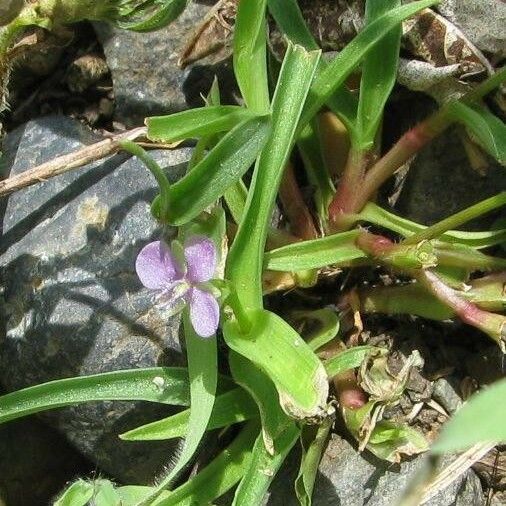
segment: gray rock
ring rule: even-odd
[[[437,9],[446,17],[461,29],[471,41],[481,50],[495,55],[500,59],[506,57],[506,34],[504,28],[506,20],[506,3],[502,0],[444,0],[437,5]]]
[[[412,162],[396,203],[396,208],[406,218],[428,225],[440,220],[482,200],[498,193],[506,188],[506,179],[504,175],[504,169],[492,160],[484,176],[471,168],[460,138],[455,129],[451,129],[437,138],[420,152]]]
[[[406,487],[422,464],[422,456],[396,466],[375,459],[366,454],[361,455],[345,440],[336,435],[333,435],[323,456],[315,484],[313,499],[313,506],[337,505],[348,506],[388,506],[395,505]],[[428,506],[478,506],[483,503],[482,490],[479,480],[473,471],[469,471],[424,504]],[[288,468],[281,471],[274,483],[267,504],[269,506],[297,506],[298,502],[293,494],[293,483],[297,472],[298,456],[295,452],[290,455]]]
[[[152,305],[152,294],[143,289],[134,272],[134,263],[138,250],[160,233],[148,207],[156,192],[155,180],[139,162],[120,154],[101,162],[56,177],[43,184],[25,189],[10,196],[4,218],[0,262],[5,286],[5,336],[0,347],[0,380],[9,391],[54,379],[115,370],[158,365],[183,365],[184,361],[179,342],[179,319],[164,320]],[[167,414],[169,409],[158,405],[121,402],[108,402],[84,405],[46,413],[45,418],[103,470],[121,481],[139,483],[150,481],[154,474],[173,454],[175,443],[148,445],[119,442],[117,433]],[[18,146],[8,137],[5,144],[6,160],[13,160],[11,173],[15,174],[95,140],[96,136],[73,120],[62,117],[48,117],[30,122],[19,132],[12,133],[13,139],[20,139]],[[169,176],[174,180],[181,176],[184,165],[191,155],[189,148],[153,153],[163,166],[170,167]]]
[[[93,467],[54,430],[49,428],[35,418],[31,418],[8,423],[0,426],[0,453],[2,457],[0,461],[0,504],[4,504],[11,506],[29,506],[51,504],[51,500],[64,486],[68,481],[73,479],[79,474],[86,474],[93,471]]]
[[[436,402],[437,402],[450,414],[454,413],[462,406],[463,402],[454,385],[446,378],[439,378],[434,384],[432,396]]]
[[[188,38],[193,32],[197,23],[205,16],[209,6],[192,1],[179,18],[166,28],[151,33],[139,33],[120,30],[102,23],[95,23],[95,29],[103,47],[107,62],[112,74],[115,96],[115,118],[127,125],[140,125],[147,115],[172,113],[202,103],[201,94],[207,93],[216,74],[223,83],[222,90],[229,90],[233,87],[227,63],[216,66],[197,64],[181,69],[178,64],[179,53]]]

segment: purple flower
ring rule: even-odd
[[[171,315],[181,311],[185,305],[189,305],[190,319],[196,333],[202,337],[209,337],[215,333],[218,327],[220,313],[218,303],[214,295],[205,289],[205,283],[212,279],[216,269],[217,261],[217,251],[213,241],[203,236],[193,236],[186,241],[180,253],[176,247],[169,248],[163,241],[157,241],[147,244],[140,252],[136,260],[136,272],[143,285],[147,288],[157,291],[157,302],[170,310]]]

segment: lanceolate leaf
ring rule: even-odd
[[[176,225],[184,224],[194,218],[210,205],[220,198],[231,185],[236,183],[254,162],[265,142],[269,133],[269,117],[255,117],[240,124],[223,137],[220,141],[201,162],[196,165],[188,174],[172,186],[170,192],[170,215],[168,219],[169,223]]]
[[[274,383],[278,391],[281,405],[285,412],[294,418],[303,419],[322,415],[325,409],[328,391],[327,377],[322,364],[316,356],[293,328],[288,325],[284,320],[275,314],[265,310],[250,311],[252,326],[248,333],[244,334],[235,320],[226,322],[223,327],[223,333],[228,346],[238,353],[246,357],[266,373]]]
[[[20,390],[0,397],[0,423],[42,411],[87,402],[108,400],[140,400],[185,406],[189,404],[189,390],[188,371],[184,368],[147,368],[113,372],[53,381]]]
[[[367,54],[363,63],[360,90],[357,121],[358,141],[362,150],[369,149],[373,146],[386,102],[395,83],[397,75],[397,70],[402,29],[400,23],[380,40]],[[367,26],[383,15],[400,6],[401,0],[385,0],[379,1],[367,0],[366,5],[365,17]]]
[[[388,229],[396,232],[406,237],[408,237],[427,228],[427,227],[398,216],[385,210],[370,201],[357,216],[357,221],[362,220]],[[478,249],[488,247],[506,242],[506,229],[493,230],[480,232],[471,232],[450,230],[441,235],[437,240],[453,243],[457,243]]]
[[[373,346],[366,345],[362,346],[358,346],[347,349],[324,362],[325,368],[329,377],[332,377],[347,370],[359,367],[366,358],[372,354],[376,353],[379,349]]]
[[[267,32],[265,15],[266,5],[266,0],[240,0],[236,17],[235,25],[233,58],[235,75],[244,99],[248,107],[256,113],[265,114],[269,109],[269,100],[266,53],[266,36]]]
[[[236,491],[232,506],[258,505],[263,504],[268,488],[285,459],[297,440],[300,430],[293,421],[284,431],[276,441],[277,452],[272,456],[266,449],[262,437],[258,436],[254,446],[248,467]]]
[[[212,412],[217,384],[217,347],[216,336],[212,336],[205,339],[196,334],[190,321],[189,313],[185,309],[183,316],[185,338],[187,353],[190,384],[191,409],[188,421],[188,428],[183,449],[176,464],[171,470],[160,482],[153,493],[148,496],[144,501],[149,502],[157,497],[171,483],[190,461],[197,449],[201,440],[205,433]]]
[[[281,247],[265,253],[264,265],[265,269],[280,271],[297,271],[301,270],[319,268],[330,265],[337,265],[347,263],[353,260],[361,259],[365,259],[366,255],[354,243],[359,231],[350,231],[312,240],[300,242]]]
[[[243,305],[247,308],[262,308],[262,294],[261,277],[263,253],[272,212],[284,168],[295,140],[295,133],[302,108],[320,56],[319,52],[309,53],[299,46],[289,46],[281,70],[272,104],[272,132],[257,162],[249,193],[245,211],[229,255],[227,269],[228,277],[234,284]]]
[[[254,443],[258,435],[259,429],[257,423],[251,421],[241,431],[234,441],[207,466],[196,475],[162,499],[155,502],[156,506],[191,506],[208,504],[218,497],[222,495],[235,485],[242,477],[246,471]]]
[[[313,37],[306,24],[296,0],[268,0],[269,11],[275,20],[281,30],[292,43],[301,45],[308,50],[316,50],[320,48]],[[358,102],[356,98],[345,86],[341,86],[328,98],[327,103],[331,110],[341,118],[345,124],[351,137],[355,137],[355,122],[357,111]],[[320,60],[319,65],[319,72],[323,71],[327,65],[324,60]]]
[[[237,388],[216,397],[212,413],[207,426],[207,430],[220,428],[258,416],[258,409],[255,403],[247,392],[241,388]],[[131,430],[120,435],[121,439],[132,441],[151,440],[162,440],[185,436],[188,432],[188,423],[190,415],[190,408],[177,414],[139,427]]]
[[[244,108],[236,106],[223,106],[219,105],[187,110],[166,116],[162,116],[150,117],[146,119],[146,124],[148,128],[147,134],[148,138],[154,141],[158,141],[170,143],[191,138],[198,138],[230,130],[246,119],[250,119],[254,116],[251,112]]]
[[[278,449],[275,446],[275,442],[279,437],[288,427],[292,422],[290,418],[282,411],[279,401],[279,395],[273,383],[268,376],[248,359],[237,353],[229,351],[229,363],[234,380],[246,390],[256,402],[262,423],[262,436],[264,445],[269,454],[274,455]]]
[[[302,457],[299,472],[295,482],[295,489],[297,497],[301,506],[311,506],[312,502],[311,499],[321,457],[327,442],[329,433],[333,423],[333,418],[329,417],[324,420],[321,425],[307,425],[303,427],[300,439],[302,447]]]
[[[444,427],[440,437],[432,447],[432,451],[436,453],[453,452],[464,450],[478,443],[487,442],[506,442],[506,379],[503,379],[474,395],[454,416]]]
[[[456,101],[448,105],[450,113],[456,121],[464,124],[470,133],[473,139],[477,141],[485,150],[501,164],[506,165],[506,126],[503,122],[484,107],[467,105],[461,102]]]
[[[341,86],[349,75],[371,49],[375,47],[376,43],[390,31],[400,24],[405,19],[411,16],[420,10],[434,4],[438,0],[420,0],[394,9],[378,18],[362,30],[339,54],[324,70],[317,75],[312,86],[301,120],[300,128],[304,127],[319,110]]]

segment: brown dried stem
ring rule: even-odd
[[[120,151],[120,141],[127,140],[135,140],[146,136],[147,127],[140,127],[128,131],[117,134],[98,142],[75,151],[71,153],[60,156],[31,169],[25,171],[17,175],[0,182],[0,197],[5,196],[21,189],[47,180],[53,177],[71,170],[101,159]]]

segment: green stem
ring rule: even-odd
[[[415,244],[424,240],[428,240],[439,237],[450,229],[454,229],[471,220],[505,205],[506,203],[506,191],[482,201],[447,218],[405,239],[402,244]]]
[[[162,221],[166,221],[169,215],[170,197],[170,184],[167,177],[161,168],[153,158],[142,148],[140,146],[129,140],[123,140],[118,143],[124,150],[139,158],[146,166],[154,176],[159,186],[160,192],[160,214],[156,217]]]

